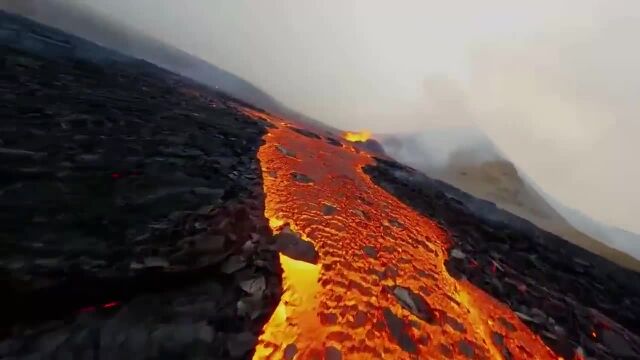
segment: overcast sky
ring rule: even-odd
[[[345,129],[368,129],[379,132],[426,130],[433,127],[476,126],[485,131],[497,146],[542,189],[563,203],[607,223],[640,233],[640,178],[639,157],[640,51],[640,0],[452,0],[448,1],[422,0],[226,0],[66,0],[83,3],[239,75],[256,84],[287,105],[334,126]]]

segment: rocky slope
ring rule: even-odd
[[[0,283],[6,305],[0,309],[1,333],[0,358],[62,358],[66,357],[111,359],[195,357],[214,354],[216,358],[245,358],[253,349],[255,339],[279,298],[280,280],[277,253],[269,244],[272,235],[264,216],[261,174],[256,155],[265,126],[236,112],[232,99],[142,61],[102,64],[66,58],[46,58],[0,46],[0,114],[0,228]]]

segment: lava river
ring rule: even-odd
[[[254,355],[254,359],[419,359],[558,359],[535,334],[526,327],[510,309],[467,282],[453,279],[444,267],[449,243],[447,236],[434,222],[410,208],[374,184],[361,168],[374,162],[370,155],[358,151],[346,140],[343,146],[295,131],[282,120],[260,112],[244,109],[248,115],[268,121],[277,126],[270,129],[259,152],[266,199],[266,214],[275,233],[282,231],[285,224],[314,244],[319,256],[318,265],[297,261],[281,255],[284,292],[279,305],[265,326]],[[303,182],[297,174],[304,174]]]

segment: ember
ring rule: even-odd
[[[394,358],[515,358],[558,359],[539,337],[531,332],[510,309],[467,282],[450,277],[444,265],[450,243],[446,235],[435,223],[416,212],[374,184],[361,168],[373,160],[365,152],[355,153],[300,134],[287,127],[271,128],[259,152],[266,196],[266,215],[274,232],[278,234],[286,225],[315,246],[319,256],[318,265],[290,259],[281,254],[284,293],[276,310],[265,326],[253,359],[312,358],[329,352],[343,358],[389,359]],[[290,176],[269,177],[270,172],[303,174],[315,180],[312,185],[300,183]],[[251,110],[243,109],[246,114],[278,124],[282,120]],[[350,141],[361,141],[369,135],[346,133],[344,138]],[[296,158],[288,157],[278,150],[280,145],[296,153]],[[330,215],[322,214],[326,203],[333,204],[336,210]],[[356,214],[367,214],[366,219]]]
[[[101,306],[105,309],[113,308],[119,305],[119,302],[115,301],[107,303],[106,303]]]

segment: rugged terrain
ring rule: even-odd
[[[95,354],[101,358],[136,358],[205,353],[216,357],[241,358],[252,349],[265,317],[270,314],[280,295],[280,280],[276,252],[265,245],[271,234],[264,217],[261,175],[256,153],[266,128],[261,123],[239,116],[227,98],[144,62],[104,65],[69,60],[51,61],[2,46],[0,83],[2,120],[0,128],[0,170],[2,177],[0,195],[2,237],[1,278],[5,304],[1,311],[3,335],[16,335],[0,347],[1,357],[40,354],[46,358],[71,354]],[[54,333],[39,337],[40,332],[54,329]]]
[[[0,358],[55,359],[177,359],[312,358],[340,359],[360,355],[369,358],[556,358],[635,359],[639,357],[640,276],[455,188],[387,158],[375,141],[354,144],[319,127],[281,118],[142,61],[131,59],[101,62],[69,56],[45,57],[49,52],[28,52],[2,45],[0,67],[0,173],[0,285],[9,305],[1,308]],[[39,44],[62,45],[40,33]]]

